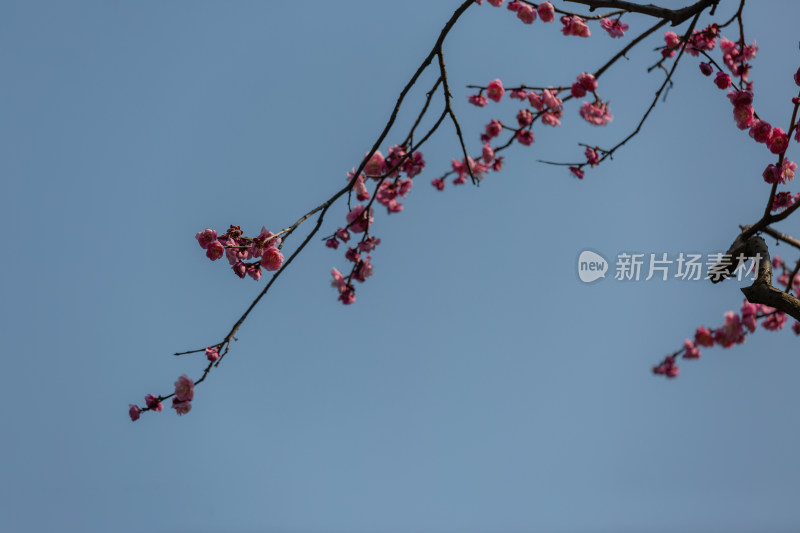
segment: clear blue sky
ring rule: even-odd
[[[759,177],[771,156],[734,127],[729,102],[689,57],[641,135],[582,182],[536,159],[572,160],[581,152],[578,141],[609,146],[632,129],[664,75],[644,72],[655,60],[658,34],[599,81],[616,119],[605,130],[584,125],[571,102],[560,129],[535,126],[536,144],[507,151],[507,169],[474,186],[437,192],[429,185],[459,152],[451,127],[446,125],[424,151],[428,164],[399,215],[378,211],[374,231],[383,241],[373,256],[375,272],[349,308],[337,302],[328,271],[345,266],[342,254],[312,243],[248,320],[225,363],[197,390],[192,412],[180,418],[171,410],[130,423],[126,407],[150,393],[168,393],[179,374],[200,377],[202,359],[172,357],[170,353],[217,343],[262,286],[206,259],[194,239],[196,231],[239,224],[249,233],[284,227],[335,191],[375,140],[398,94],[458,2],[28,2],[7,0],[0,5],[0,149],[5,247],[1,302],[4,344],[1,390],[0,530],[7,532],[522,532],[797,531],[800,342],[791,331],[759,331],[733,350],[708,349],[673,382],[650,375],[650,368],[702,325],[716,326],[743,302],[739,283],[578,281],[575,264],[579,251],[661,253],[723,251],[743,224],[757,220],[769,189]],[[557,24],[524,26],[506,9],[471,7],[448,39],[445,50],[458,114],[474,152],[482,126],[492,118],[512,120],[517,107],[506,101],[479,110],[466,104],[469,83],[559,84],[600,66],[618,46],[594,24],[590,40],[561,37]],[[797,70],[800,6],[786,0],[746,8],[746,37],[761,47],[753,66],[757,111],[785,129]],[[341,204],[326,219],[324,234],[345,220]],[[629,16],[631,38],[651,23],[645,17]],[[410,102],[417,103],[434,79],[429,75]],[[800,235],[796,218],[778,228]],[[784,245],[777,250],[793,262],[798,256]],[[400,128],[383,149],[406,135]],[[728,18],[734,1],[718,8]]]

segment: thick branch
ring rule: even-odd
[[[741,290],[749,302],[763,304],[785,312],[800,322],[800,300],[787,292],[782,291],[772,286],[772,275],[771,262],[767,245],[761,237],[756,236],[749,239],[742,248],[743,253],[748,257],[759,257],[758,268],[758,276],[752,285]]]
[[[590,7],[590,11],[600,8],[622,9],[626,11],[639,13],[670,21],[672,26],[679,25],[708,7],[717,4],[719,0],[702,0],[692,5],[676,10],[672,10],[651,4],[643,5],[633,3],[622,0],[565,0],[567,1],[586,5]]]

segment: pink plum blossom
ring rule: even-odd
[[[225,253],[225,248],[223,244],[218,241],[214,241],[208,245],[206,249],[206,256],[213,261],[221,258]]]
[[[516,116],[518,123],[520,127],[524,127],[532,124],[534,117],[530,110],[526,109],[521,109]]]
[[[493,160],[495,155],[492,147],[488,144],[484,144],[482,150],[482,158],[485,164],[490,164]]]
[[[488,100],[486,97],[478,94],[468,96],[468,101],[474,105],[479,107],[483,107],[488,104]]]
[[[774,331],[782,329],[789,317],[784,313],[779,311],[768,316],[762,321],[762,325],[765,329]]]
[[[629,29],[629,25],[620,23],[619,19],[611,20],[607,18],[603,18],[600,22],[602,28],[613,38],[620,38],[624,36],[624,32]]]
[[[781,154],[787,149],[789,140],[788,135],[780,128],[775,127],[772,131],[770,137],[766,142],[767,145],[770,151],[775,154]]]
[[[217,232],[211,229],[206,229],[205,231],[199,232],[195,236],[199,244],[203,249],[207,249],[209,245],[217,240]]]
[[[269,247],[264,253],[261,260],[261,266],[268,271],[276,271],[280,269],[284,261],[284,257],[280,251],[274,247]]]
[[[489,124],[486,125],[485,130],[486,134],[489,138],[493,138],[497,136],[501,133],[502,129],[502,123],[496,119],[492,119]]]
[[[740,311],[742,325],[748,329],[751,333],[754,332],[757,326],[757,321],[758,305],[751,303],[745,299]]]
[[[386,161],[381,152],[378,149],[371,157],[364,167],[364,174],[369,177],[373,177],[373,178],[382,176],[388,170]]]
[[[555,11],[554,7],[550,1],[546,1],[538,5],[537,12],[540,19],[544,22],[548,23],[553,21],[555,17]]]
[[[444,180],[437,178],[433,178],[435,179],[432,179],[431,183],[436,189],[440,191],[444,189],[445,185],[445,184]]]
[[[598,84],[594,75],[586,72],[580,74],[577,78],[577,82],[587,91],[592,92],[596,90],[598,86]]]
[[[256,264],[251,264],[247,266],[247,270],[246,272],[250,277],[256,281],[259,281],[262,274],[260,266]]]
[[[795,197],[792,196],[791,193],[783,191],[776,194],[774,198],[771,210],[774,211],[790,207],[795,203]],[[788,284],[788,275],[787,277],[786,284]]]
[[[529,130],[521,130],[516,133],[515,137],[518,142],[526,146],[530,146],[534,142],[534,138],[533,133]]]
[[[755,119],[749,131],[749,135],[758,143],[767,143],[770,139],[773,132],[772,126],[768,123],[759,119]]]
[[[232,269],[237,276],[241,278],[245,277],[247,273],[247,266],[241,261],[237,261],[232,267]]]
[[[728,74],[721,72],[717,72],[714,82],[719,89],[726,89],[731,86],[731,78]]]
[[[487,97],[495,102],[499,102],[502,98],[505,92],[505,90],[502,83],[500,79],[495,79],[488,84],[487,91]]]
[[[571,89],[571,95],[576,98],[583,98],[586,94],[586,90],[581,84],[576,82],[572,84]]]
[[[175,409],[178,415],[184,415],[191,411],[192,405],[190,400],[180,400],[175,396],[172,401],[172,408]]]
[[[733,347],[731,346],[745,342],[745,334],[743,330],[739,315],[728,311],[725,315],[725,323],[719,328],[715,329],[715,342],[725,348]]]
[[[363,233],[374,221],[373,209],[371,207],[368,212],[365,212],[365,208],[362,204],[358,204],[348,213],[346,217],[350,230],[354,233]]]
[[[217,361],[220,357],[220,355],[216,347],[207,347],[205,351],[205,354],[208,360],[213,363],[213,362]]]
[[[517,16],[523,23],[528,24],[532,24],[535,20],[537,16],[536,10],[532,7],[526,4],[521,4],[519,8],[516,10]]]
[[[590,31],[588,27],[585,23],[585,20],[577,16],[562,16],[560,19],[563,25],[561,32],[566,36],[576,36],[586,38],[590,37]]]
[[[689,339],[685,339],[684,344],[684,351],[683,358],[690,359],[696,359],[700,357],[701,353],[700,349]]]
[[[608,110],[608,104],[605,102],[599,101],[592,104],[584,102],[579,112],[582,118],[591,124],[598,126],[603,126],[612,121],[613,117]]]
[[[133,404],[129,404],[129,415],[131,419],[131,421],[135,421],[139,419],[140,417],[141,409],[137,406]]]
[[[579,179],[583,179],[584,177],[584,173],[580,168],[572,166],[570,166],[569,169],[572,174]]]
[[[174,384],[175,386],[175,398],[182,402],[193,400],[194,392],[194,381],[185,374],[182,374]]]
[[[702,327],[698,327],[695,333],[695,338],[694,343],[700,346],[711,347],[714,345],[714,340],[711,332],[708,328],[700,326]]]
[[[531,106],[535,108],[538,111],[542,111],[544,107],[544,103],[542,98],[539,94],[534,91],[530,91],[528,94],[528,100]]]
[[[163,404],[159,400],[159,398],[151,394],[145,395],[145,400],[147,407],[153,411],[157,412],[161,412],[163,409]]]

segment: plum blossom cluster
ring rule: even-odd
[[[717,328],[709,328],[702,326],[697,328],[693,339],[685,339],[682,348],[670,355],[652,368],[653,373],[671,378],[678,377],[680,371],[677,362],[678,355],[686,359],[700,359],[701,351],[700,347],[712,347],[716,345],[726,349],[745,342],[747,334],[755,332],[760,319],[763,329],[775,331],[783,328],[788,319],[786,314],[766,305],[750,303],[745,299],[738,314],[732,311],[724,313],[724,323]],[[800,322],[794,321],[792,328],[796,334],[800,334]]]
[[[224,255],[230,264],[233,272],[240,278],[248,276],[257,281],[261,278],[261,269],[269,271],[276,271],[280,269],[284,261],[284,257],[280,250],[282,239],[263,227],[259,235],[253,238],[244,236],[240,227],[231,225],[225,233],[218,237],[216,230],[208,229],[197,233],[195,237],[199,244],[206,252],[206,256],[213,261],[219,259]],[[247,260],[255,260],[248,263]]]
[[[503,160],[495,157],[496,148],[491,147],[491,140],[499,136],[505,128],[513,133],[513,139],[525,146],[530,146],[535,140],[532,126],[539,119],[542,124],[554,127],[561,126],[561,119],[563,115],[563,101],[560,95],[568,89],[550,87],[537,89],[524,86],[513,88],[507,91],[500,79],[494,79],[485,87],[479,87],[479,92],[468,97],[470,102],[481,107],[487,104],[489,99],[498,103],[508,92],[508,98],[526,102],[528,106],[519,110],[516,116],[517,127],[493,118],[486,126],[480,137],[483,144],[481,162],[476,162],[472,159],[459,161],[453,159],[453,171],[459,175],[454,181],[455,185],[465,183],[466,170],[473,169],[473,175],[478,175],[480,180],[488,169],[498,171],[502,166]],[[584,72],[578,75],[576,80],[569,88],[569,97],[582,98],[592,93],[594,102],[583,101],[578,114],[590,124],[596,126],[605,126],[614,119],[609,110],[608,102],[601,99],[597,92],[598,85],[596,77],[592,74]],[[597,148],[587,148],[585,152],[586,163],[568,168],[572,174],[580,179],[584,177],[583,166],[588,164],[593,167],[601,161]],[[440,190],[444,188],[444,178],[438,178],[432,181],[433,186]],[[609,152],[602,151],[604,155]]]
[[[192,407],[191,403],[194,397],[194,390],[195,382],[183,373],[174,384],[175,388],[173,394],[169,395],[172,397],[172,408],[175,409],[178,415],[188,414]],[[133,404],[129,405],[129,416],[133,422],[138,420],[142,412],[146,410],[151,410],[157,412],[161,412],[163,408],[162,400],[169,398],[146,394],[145,401],[146,408],[143,409],[138,406]]]
[[[336,269],[331,270],[334,278],[333,285],[339,293],[339,300],[346,305],[355,302],[355,287],[352,282],[357,281],[362,283],[374,273],[370,253],[380,243],[380,239],[369,235],[369,229],[374,221],[374,212],[371,206],[373,200],[384,206],[389,214],[401,212],[404,205],[398,200],[406,198],[413,185],[413,178],[422,172],[425,166],[423,155],[419,150],[410,154],[406,146],[396,145],[389,148],[386,158],[378,149],[365,164],[363,172],[355,177],[355,171],[348,173],[348,181],[354,182],[353,189],[359,202],[370,201],[367,205],[359,204],[351,208],[346,216],[347,226],[338,228],[334,234],[326,239],[326,246],[333,249],[338,249],[339,245],[350,242],[351,234],[362,234],[360,241],[354,246],[349,246],[344,257],[352,264],[350,272],[346,277]],[[368,178],[377,183],[374,195],[372,199],[366,185]]]

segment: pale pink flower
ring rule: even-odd
[[[552,112],[548,111],[543,114],[541,118],[543,124],[553,127],[561,126],[561,123],[559,119],[561,116],[561,111]]]
[[[367,255],[367,257],[361,261],[358,262],[354,270],[351,278],[363,283],[369,277],[373,274],[373,268],[371,262],[371,256]]]
[[[762,327],[768,330],[773,330],[773,331],[782,329],[789,317],[784,313],[779,311],[766,317],[762,322]]]
[[[145,400],[147,407],[156,412],[161,412],[163,409],[163,404],[159,400],[159,398],[151,394],[145,395]]]
[[[261,260],[261,266],[268,271],[276,271],[280,269],[284,260],[283,254],[276,247],[269,247],[264,253]]]
[[[184,415],[191,411],[192,405],[190,400],[179,400],[176,396],[172,401],[172,408],[175,409],[178,415]]]
[[[489,138],[493,138],[497,136],[501,133],[502,129],[502,123],[496,119],[492,119],[489,124],[485,125],[485,130],[486,134]]]
[[[608,110],[608,106],[607,102],[598,101],[591,104],[584,102],[579,112],[582,118],[591,124],[597,126],[604,126],[613,120],[613,117]]]
[[[683,358],[690,359],[696,359],[700,357],[701,353],[700,349],[689,339],[685,339],[684,344],[684,351]]]
[[[482,158],[485,163],[489,164],[493,161],[494,157],[494,151],[489,144],[484,144],[482,150]]]
[[[702,327],[698,327],[695,333],[695,343],[700,346],[711,347],[714,345],[714,340],[711,332],[708,328],[700,326]]]
[[[550,1],[546,1],[538,5],[537,11],[539,16],[542,21],[548,23],[553,21],[555,16],[555,11],[554,7]]]
[[[203,231],[196,234],[196,238],[199,244],[203,249],[207,249],[209,245],[217,240],[217,234],[215,230],[207,229]]]
[[[588,27],[585,23],[585,20],[577,16],[562,16],[560,19],[563,25],[561,32],[566,36],[571,35],[586,38],[590,37],[590,31]]]
[[[484,96],[477,94],[468,96],[468,101],[474,105],[480,107],[485,107],[488,103],[488,99]]]
[[[499,102],[502,98],[505,92],[505,90],[502,83],[500,79],[495,79],[488,84],[487,91],[487,97],[495,102]]]
[[[333,279],[331,285],[336,288],[341,293],[345,291],[347,285],[342,274],[338,270],[334,268],[331,272]]]
[[[343,242],[347,242],[350,238],[350,235],[348,231],[344,228],[338,228],[335,233],[336,238],[337,238]]]
[[[609,35],[613,38],[620,38],[624,36],[624,32],[629,29],[629,25],[620,23],[619,19],[611,20],[607,18],[603,18],[600,22],[602,28],[607,31]]]
[[[680,38],[674,32],[668,31],[664,35],[664,39],[668,48],[671,49],[677,48],[680,43]]]
[[[221,258],[225,253],[225,248],[223,244],[218,241],[214,241],[208,245],[206,249],[206,256],[213,261]]]
[[[374,237],[369,237],[369,238],[359,243],[358,247],[360,251],[365,252],[369,252],[375,249],[375,248],[381,241],[381,239]]]
[[[232,267],[232,269],[237,276],[241,278],[245,277],[247,273],[247,265],[241,261],[237,261]]]
[[[247,268],[247,273],[250,277],[256,281],[260,280],[262,274],[260,266],[255,264],[250,264]]]
[[[194,381],[185,374],[182,374],[174,384],[175,386],[175,398],[181,401],[192,401],[194,394]]]
[[[732,312],[725,313],[725,323],[719,328],[715,329],[715,342],[725,348],[728,348],[736,344],[744,343],[745,339],[745,334],[743,330],[739,315]]]
[[[378,149],[371,157],[364,167],[364,174],[369,177],[373,177],[373,178],[382,176],[388,169],[386,164],[386,160]]]
[[[537,14],[534,8],[526,4],[522,4],[517,10],[517,16],[523,23],[527,24],[531,24],[536,20]]]
[[[542,100],[545,106],[546,106],[552,110],[562,110],[562,100],[557,97],[558,92],[554,89],[545,89],[542,93]]]
[[[743,304],[740,310],[742,319],[741,318],[742,325],[748,329],[751,333],[754,332],[757,326],[757,320],[758,306],[749,302],[745,299]]]
[[[781,183],[786,183],[794,178],[795,172],[797,169],[797,164],[785,158],[782,163],[780,168],[779,175]]]
[[[599,157],[598,152],[588,147],[586,147],[585,152],[585,156],[587,159],[587,163],[592,167],[599,163]]]
[[[374,221],[373,209],[371,207],[368,212],[365,212],[365,208],[362,204],[358,204],[347,214],[346,218],[349,225],[349,229],[354,233],[363,233]]]
[[[509,92],[509,98],[514,99],[524,100],[527,98],[527,94],[529,94],[523,89],[511,89]]]
[[[531,106],[534,107],[538,111],[542,111],[544,107],[544,103],[541,96],[534,91],[530,91],[528,94],[528,100]]]
[[[137,406],[133,404],[129,404],[129,415],[132,421],[137,421],[140,417],[141,409]]]
[[[207,347],[205,351],[206,356],[209,361],[213,363],[219,359],[220,355],[216,347]]]

